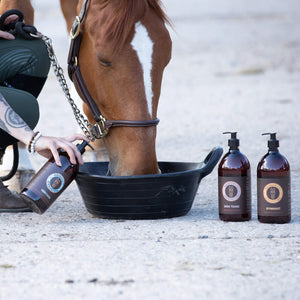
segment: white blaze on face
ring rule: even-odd
[[[152,100],[153,96],[152,83],[151,70],[152,72],[152,61],[153,47],[153,43],[151,39],[145,26],[144,26],[138,21],[135,26],[135,34],[131,43],[132,47],[136,52],[142,67],[144,80],[145,90],[146,97],[150,116],[152,116]]]

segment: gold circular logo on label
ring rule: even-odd
[[[263,193],[264,198],[267,202],[271,204],[275,204],[281,201],[281,200],[283,196],[283,190],[281,186],[275,183],[269,183],[271,184],[267,184],[264,188]],[[275,198],[270,198],[268,195],[268,191],[271,189],[277,189],[278,191],[278,196]]]

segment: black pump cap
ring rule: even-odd
[[[88,143],[89,142],[84,141],[80,144],[77,144],[77,147],[81,154],[83,154],[85,151],[85,147],[88,146],[93,150],[95,149]]]
[[[279,140],[276,139],[276,133],[264,133],[261,135],[270,135],[270,140],[268,140],[268,146],[270,151],[278,151],[279,144]]]
[[[239,144],[239,139],[237,139],[237,132],[223,132],[223,134],[231,134],[231,138],[228,141],[228,145],[230,150],[238,150]]]

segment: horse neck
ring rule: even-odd
[[[26,24],[32,25],[34,21],[34,10],[31,4],[31,1],[29,0],[1,0],[0,3],[0,14],[1,14],[6,11],[12,9],[18,9],[22,11],[24,15],[24,17]]]

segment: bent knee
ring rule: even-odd
[[[27,92],[21,90],[9,88],[0,87],[0,92],[11,107],[26,123],[33,130],[37,124],[39,120],[39,106],[37,100],[34,96]]]

